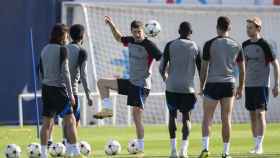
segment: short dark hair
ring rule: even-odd
[[[61,44],[61,45],[64,44],[63,41],[63,36],[69,32],[69,30],[67,26],[64,24],[58,23],[54,25],[51,32],[50,43]]]
[[[191,34],[192,34],[192,27],[190,22],[185,21],[181,23],[179,27],[179,31],[178,31],[181,36],[187,36]]]
[[[73,41],[78,41],[83,39],[85,30],[84,26],[80,24],[74,24],[76,25],[72,25],[70,28],[70,35]]]
[[[136,20],[135,20],[131,22],[131,30],[134,28],[138,28],[142,27],[143,29],[144,25],[143,22]]]
[[[231,21],[228,17],[224,16],[220,16],[217,21],[217,28],[220,30],[225,32],[229,30],[230,28]]]

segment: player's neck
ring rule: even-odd
[[[229,32],[218,32],[218,36],[221,37],[229,37]]]
[[[260,34],[256,34],[256,35],[250,38],[250,39],[252,42],[256,42],[260,39],[262,38]]]

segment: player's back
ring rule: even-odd
[[[196,61],[199,56],[199,50],[195,42],[192,41],[188,39],[184,39],[180,38],[169,43],[168,51],[169,51],[169,61],[168,77],[166,83],[166,90],[170,92],[185,93],[192,93],[195,91],[194,86],[194,78],[196,66]]]
[[[208,53],[209,63],[209,70],[208,75],[207,82],[235,82],[234,72],[234,68],[236,64],[236,62],[242,53],[241,52],[242,50],[240,44],[231,38],[229,37],[217,37],[205,43],[204,51],[204,55]]]
[[[61,45],[55,44],[47,44],[43,49],[41,53],[40,61],[42,76],[42,82],[43,84],[48,86],[63,87],[65,86],[65,83],[63,77],[61,73],[61,66],[62,62],[61,51]]]

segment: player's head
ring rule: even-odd
[[[73,41],[74,42],[79,42],[83,40],[84,36],[85,30],[84,26],[79,24],[74,24],[76,25],[72,25],[70,28],[70,34],[71,38]]]
[[[231,30],[231,21],[228,17],[224,16],[220,16],[217,20],[217,24],[216,26],[218,34],[221,33],[225,33]]]
[[[145,37],[144,29],[144,25],[143,22],[135,20],[133,22],[132,20],[131,27],[131,32],[133,36],[133,38],[137,41],[142,41]]]
[[[190,23],[186,21],[185,21],[181,23],[179,27],[179,30],[178,31],[181,37],[187,37],[191,35],[192,33],[192,27]]]
[[[53,27],[51,32],[50,43],[53,43],[63,45],[67,43],[68,39],[68,33],[69,31],[68,27],[64,24],[55,24],[55,26]]]
[[[247,34],[250,38],[252,37],[256,37],[261,31],[262,22],[260,18],[258,17],[252,17],[254,18],[247,19]]]

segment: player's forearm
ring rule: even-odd
[[[88,84],[87,76],[86,71],[86,63],[84,62],[81,67],[81,80],[84,90],[86,94],[88,100],[90,97],[90,90]]]
[[[62,75],[64,79],[66,86],[67,92],[69,97],[73,96],[73,94],[71,82],[71,78],[69,69],[68,64],[68,60],[65,60],[62,65]]]
[[[274,71],[274,79],[275,83],[274,84],[275,87],[279,87],[279,63],[277,59],[275,59],[272,63]]]
[[[109,25],[113,35],[115,39],[119,42],[121,42],[121,39],[122,35],[120,31],[116,28],[115,24],[111,23]]]
[[[242,62],[240,63],[239,64],[239,88],[244,88],[245,84],[244,86],[245,80],[245,64],[246,63]]]
[[[201,90],[203,90],[205,85],[206,80],[208,75],[208,72],[209,62],[203,60],[201,65],[200,76],[200,86]]]

